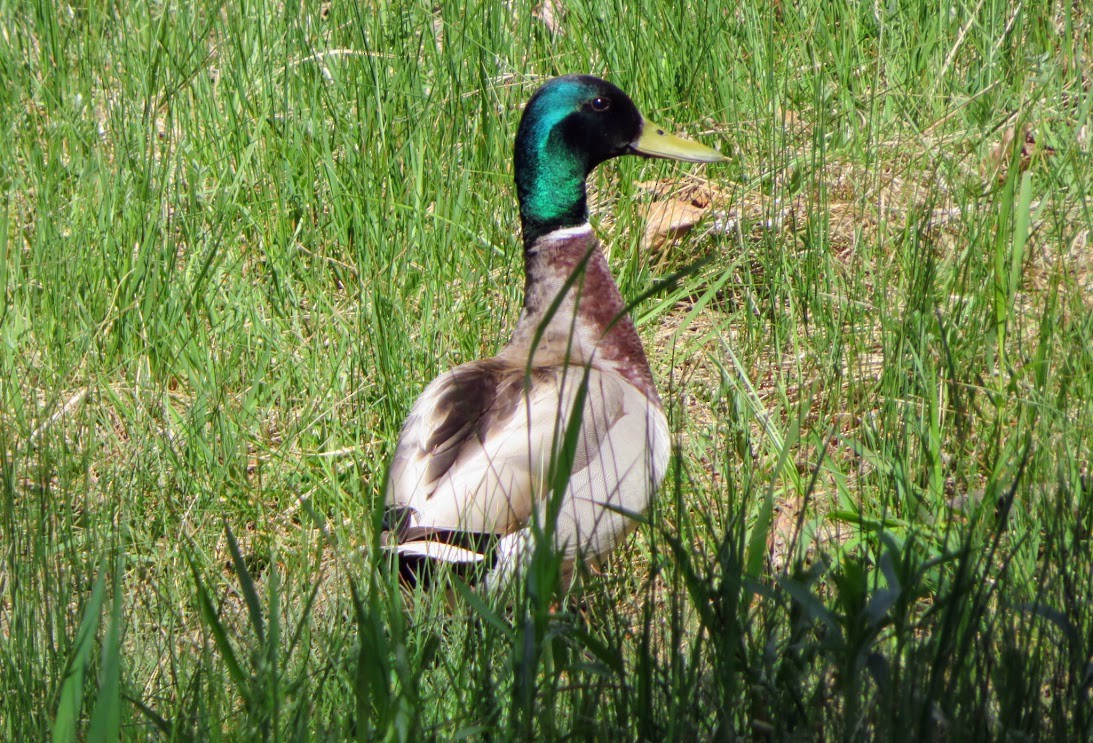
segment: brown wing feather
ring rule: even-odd
[[[419,473],[420,479],[414,487],[424,490],[426,499],[431,498],[435,484],[455,466],[472,441],[481,444],[485,442],[491,429],[502,426],[518,411],[523,385],[523,373],[507,364],[491,359],[461,365],[433,382],[415,405],[405,424],[391,466],[391,480],[401,480],[408,468],[415,469],[417,463],[425,465]]]
[[[601,460],[603,442],[624,412],[621,382],[598,372],[587,378],[581,370],[548,367],[533,370],[529,381],[523,368],[495,359],[460,366],[431,383],[416,403],[401,436],[388,481],[387,506],[400,513],[403,527],[395,530],[400,543],[412,538],[421,540],[431,530],[505,534],[523,525],[538,502],[533,471],[560,441],[557,426],[567,427],[579,385],[587,380],[590,386],[581,415],[582,431],[572,464],[574,476],[594,465],[602,469],[615,466]],[[590,476],[596,483],[608,476],[599,473]],[[527,389],[535,390],[530,400],[524,397]]]
[[[434,482],[452,467],[470,436],[477,434],[481,440],[481,422],[495,403],[498,386],[498,370],[491,365],[475,364],[456,369],[437,398],[433,411],[436,423],[428,437],[421,453],[429,457],[426,475],[427,482]]]

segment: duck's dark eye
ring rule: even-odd
[[[611,104],[610,99],[605,97],[596,97],[591,102],[591,107],[598,112],[603,112],[608,110]]]

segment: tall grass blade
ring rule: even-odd
[[[53,743],[70,743],[77,740],[77,729],[82,704],[83,680],[90,659],[96,631],[99,623],[105,588],[106,564],[105,559],[100,565],[96,580],[82,617],[72,649],[72,654],[65,673],[53,728]]]
[[[229,639],[227,629],[221,621],[212,597],[202,578],[192,555],[186,552],[186,557],[196,589],[202,619],[212,635],[215,646],[232,682],[235,686],[235,690],[244,701],[248,709],[252,708],[253,704],[249,678],[240,663]]]
[[[1025,249],[1030,235],[1030,221],[1032,217],[1031,205],[1032,199],[1032,173],[1027,171],[1022,174],[1015,215],[1012,252],[1010,258],[1010,263],[1008,281],[1008,292],[1011,312],[1013,303],[1016,299],[1025,262]]]
[[[123,632],[122,601],[124,582],[124,560],[119,556],[115,565],[113,598],[110,619],[102,651],[102,666],[100,671],[98,696],[91,715],[87,736],[87,740],[107,742],[120,740],[122,699],[120,685],[122,659],[121,654],[121,639]]]
[[[265,622],[263,618],[261,604],[252,575],[246,564],[235,536],[229,524],[225,522],[224,526],[234,571],[240,583],[240,587],[246,604],[251,624],[256,634],[260,645],[266,645]]]

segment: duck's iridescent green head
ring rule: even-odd
[[[645,120],[629,97],[613,84],[591,76],[573,75],[553,79],[541,87],[529,101],[520,123],[515,144],[515,176],[526,245],[531,245],[537,237],[557,229],[579,225],[587,221],[585,181],[592,169],[605,160],[625,154],[633,154],[698,162],[714,162],[726,159],[715,150],[670,135]]]

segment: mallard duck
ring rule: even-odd
[[[510,341],[495,357],[460,365],[431,382],[414,404],[404,424],[388,474],[383,542],[398,558],[401,577],[413,583],[434,562],[480,567],[490,590],[508,583],[530,556],[535,535],[551,534],[567,584],[577,563],[595,569],[635,526],[632,516],[645,511],[666,472],[670,451],[670,432],[640,338],[589,223],[585,178],[602,161],[628,154],[696,162],[716,162],[726,159],[713,149],[670,135],[645,120],[629,97],[615,85],[592,76],[572,75],[552,79],[535,92],[522,115],[515,142],[515,174],[525,253],[526,286],[523,309]],[[551,463],[562,460],[571,463],[563,492]],[[579,422],[579,436],[566,438],[566,427]]]

